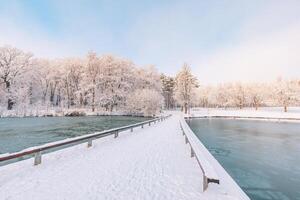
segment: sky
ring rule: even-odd
[[[130,59],[140,66],[154,65],[160,72],[174,76],[186,61],[202,84],[214,84],[231,81],[251,82],[256,81],[271,81],[279,77],[286,78],[300,78],[300,0],[294,0],[214,0],[210,1],[204,0],[143,0],[121,0],[117,1],[101,0],[25,0],[0,0],[0,46],[9,45],[31,52],[37,57],[54,58],[84,56],[90,51],[94,51],[100,54],[111,54]]]

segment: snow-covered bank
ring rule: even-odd
[[[44,155],[42,164],[38,166],[32,166],[32,160],[27,160],[8,165],[0,168],[0,195],[1,199],[28,199],[32,200],[37,199],[116,199],[167,199],[171,200],[178,199],[208,199],[240,199],[233,194],[225,188],[221,181],[220,185],[214,184],[210,184],[209,188],[203,193],[200,192],[202,181],[202,173],[195,159],[190,158],[190,151],[189,146],[185,144],[180,128],[178,116],[174,116],[169,119],[161,123],[142,129],[137,129],[132,133],[128,131],[121,133],[117,139],[111,137],[100,139],[94,142],[92,148],[86,148],[86,144],[76,146],[72,147],[52,153]]]
[[[20,110],[7,110],[5,109],[1,110],[0,108],[0,118],[9,117],[52,117],[73,116],[129,116],[150,117],[140,113],[132,113],[128,111],[96,111],[92,112],[91,109],[40,109]]]
[[[300,107],[293,107],[289,109],[289,112],[284,112],[283,113],[282,108],[274,107],[264,107],[266,108],[261,108],[258,110],[252,109],[254,108],[234,109],[228,109],[206,108],[193,108],[188,116],[192,117],[217,116],[232,117],[247,118],[251,118],[255,119],[255,118],[263,120],[282,121],[291,121],[300,122]]]

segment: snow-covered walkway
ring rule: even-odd
[[[76,146],[49,154],[43,156],[42,164],[34,167],[32,159],[5,166],[0,168],[0,200],[42,200],[46,199],[53,200],[64,199],[68,200],[97,199],[122,199],[131,200],[135,199],[140,200],[144,199],[181,200],[186,199],[190,200],[195,199],[235,199],[224,194],[225,192],[221,185],[214,184],[210,184],[208,190],[201,194],[202,175],[201,171],[195,160],[191,158],[188,146],[184,143],[184,139],[180,131],[178,120],[178,116],[175,115],[163,122],[158,123],[149,127],[147,126],[143,129],[137,128],[131,133],[128,131],[120,133],[119,137],[115,139],[112,137],[99,139],[93,143],[93,147],[87,149],[85,144]]]

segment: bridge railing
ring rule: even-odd
[[[3,162],[8,162],[14,159],[21,159],[25,156],[30,156],[34,155],[34,165],[38,165],[41,164],[42,160],[42,153],[50,150],[55,151],[55,149],[59,148],[63,148],[72,145],[76,145],[84,143],[88,142],[87,143],[87,147],[91,147],[94,140],[108,136],[113,135],[114,135],[114,139],[118,137],[120,132],[124,131],[129,130],[132,132],[134,128],[139,127],[144,128],[145,125],[150,125],[159,122],[163,121],[172,115],[167,115],[169,116],[164,116],[155,118],[153,119],[130,125],[120,127],[107,130],[77,137],[64,140],[51,143],[42,145],[37,147],[26,149],[22,151],[9,154],[6,154],[0,155],[0,167]]]
[[[208,151],[207,150],[194,133],[190,128],[183,117],[181,117],[179,123],[180,121],[180,127],[182,131],[182,133],[185,138],[185,143],[190,145],[191,155],[191,157],[195,157],[196,160],[202,172],[203,176],[202,192],[203,192],[208,188],[208,184],[211,183],[215,183],[220,184],[220,180],[218,175],[216,171],[209,161],[206,158],[205,151]]]

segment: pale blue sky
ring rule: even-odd
[[[294,0],[286,1],[278,0],[226,0],[204,1],[200,0],[188,1],[165,1],[161,0],[135,1],[131,0],[127,1],[89,0],[84,1],[34,0],[0,0],[0,45],[9,44],[33,53],[39,57],[47,57],[84,56],[90,49],[102,55],[109,53],[128,58],[141,66],[153,64],[162,72],[174,75],[184,62],[189,63],[201,82],[206,83],[214,83],[228,81],[251,81],[272,80],[279,76],[295,78],[300,78],[300,1]]]

